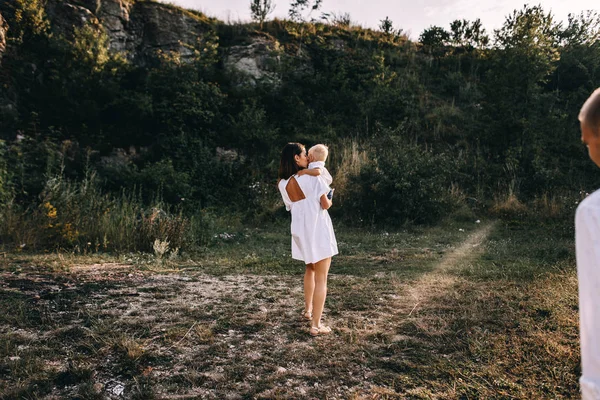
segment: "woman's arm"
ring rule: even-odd
[[[326,210],[328,210],[332,205],[332,200],[331,200],[327,198],[327,194],[323,194],[320,199],[320,203],[322,208]]]

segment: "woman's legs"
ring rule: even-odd
[[[310,315],[313,309],[313,297],[315,289],[315,273],[314,264],[306,264],[306,267],[304,279],[304,288],[305,308],[304,313]]]
[[[324,306],[327,290],[327,278],[329,269],[331,262],[331,256],[314,264],[314,277],[315,283],[313,299],[313,316],[311,324],[311,328],[315,328],[319,326]]]

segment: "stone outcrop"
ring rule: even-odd
[[[6,35],[8,28],[8,26],[2,15],[0,13],[0,62],[1,60],[6,48]]]
[[[263,37],[253,37],[248,45],[233,46],[227,49],[227,54],[224,60],[224,66],[230,72],[237,73],[240,78],[240,83],[253,85],[259,82],[269,83],[277,85],[281,82],[277,72],[283,53],[277,41]]]
[[[104,0],[98,0],[97,12],[104,28],[109,37],[109,49],[114,52],[118,52],[125,53],[132,58],[132,53],[136,49],[132,46],[136,41],[133,33],[129,32],[130,22],[130,12],[131,4],[122,0],[114,0],[110,1]]]
[[[134,53],[143,60],[157,51],[178,53],[183,61],[191,59],[201,40],[212,28],[209,24],[196,15],[160,3],[146,2],[135,3],[131,11],[130,18],[130,27],[128,31],[133,42],[126,50],[135,49]]]
[[[76,2],[65,2],[58,0],[52,0],[47,3],[46,10],[47,14],[51,20],[53,29],[58,32],[65,35],[67,38],[71,38],[75,28],[80,28],[89,23],[96,25],[98,25],[98,21],[93,12],[86,7],[81,5]]]
[[[194,51],[201,39],[212,27],[200,16],[176,7],[156,2],[127,0],[49,0],[46,10],[53,28],[68,38],[72,36],[74,29],[90,23],[103,29],[109,37],[109,50],[114,53],[121,53],[128,59],[138,65],[144,65],[158,52],[175,52],[183,62],[193,57]]]

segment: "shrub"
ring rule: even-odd
[[[172,248],[192,245],[189,239],[190,221],[181,214],[172,212],[171,208],[157,200],[148,205],[144,205],[138,192],[123,190],[120,196],[103,193],[99,187],[95,173],[90,173],[80,182],[71,182],[60,176],[49,178],[38,202],[28,207],[20,207],[11,202],[0,216],[0,236],[3,243],[11,243],[18,248],[32,248],[43,249],[66,248],[78,251],[152,251],[154,240],[169,241]]]
[[[380,141],[370,152],[373,156],[372,161],[362,167],[359,173],[350,177],[344,206],[350,211],[347,215],[358,218],[360,222],[378,223],[394,225],[406,223],[432,223],[452,210],[453,204],[450,194],[450,188],[456,173],[458,161],[445,153],[436,154],[415,144],[407,144],[395,138],[387,138]]]

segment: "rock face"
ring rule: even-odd
[[[130,18],[130,29],[125,32],[129,34],[129,45],[124,47],[126,51],[133,51],[141,61],[158,51],[178,53],[183,61],[191,59],[200,41],[212,28],[209,24],[194,15],[159,3],[147,2],[135,3],[131,11]],[[113,48],[118,51],[118,47]]]
[[[204,46],[214,47],[216,38],[213,22],[204,15],[159,2],[143,0],[47,0],[45,10],[53,32],[69,40],[73,39],[78,30],[86,26],[107,33],[109,51],[115,54],[120,54],[136,66],[146,66],[155,61],[159,53],[172,54],[182,62],[191,61],[199,54],[203,54]],[[245,45],[232,46],[222,50],[224,56],[223,63],[224,68],[234,75],[240,85],[252,85],[263,83],[278,85],[281,81],[279,72],[281,61],[288,62],[290,57],[301,62],[302,67],[309,64],[299,49],[295,56],[289,55],[275,39],[267,35],[249,37]],[[0,58],[4,48],[5,24],[0,15]]]
[[[272,40],[262,37],[253,37],[249,45],[241,46],[233,46],[228,49],[228,53],[224,61],[224,65],[227,70],[234,73],[238,73],[241,83],[253,85],[259,82],[264,82],[277,85],[281,82],[277,73],[282,53],[279,44],[276,40]]]
[[[119,0],[108,1],[97,0],[97,12],[109,37],[109,49],[115,52],[130,53],[135,50],[131,45],[135,42],[132,33],[128,32],[130,21],[130,16],[129,12],[131,7],[129,3]]]
[[[75,28],[80,28],[89,23],[98,24],[98,21],[94,13],[84,6],[75,1],[71,2],[63,2],[59,0],[52,0],[47,3],[46,11],[52,22],[53,29],[58,32],[64,34],[69,38],[72,37]]]
[[[8,25],[0,13],[0,61],[1,61],[3,53],[5,52],[6,46],[6,33],[8,29]]]
[[[208,23],[199,16],[176,7],[156,2],[127,0],[49,0],[46,10],[53,28],[67,37],[71,37],[75,29],[90,23],[102,27],[109,37],[109,50],[114,53],[121,53],[128,59],[138,65],[144,65],[158,52],[176,52],[183,62],[192,57],[200,39],[212,28]]]

